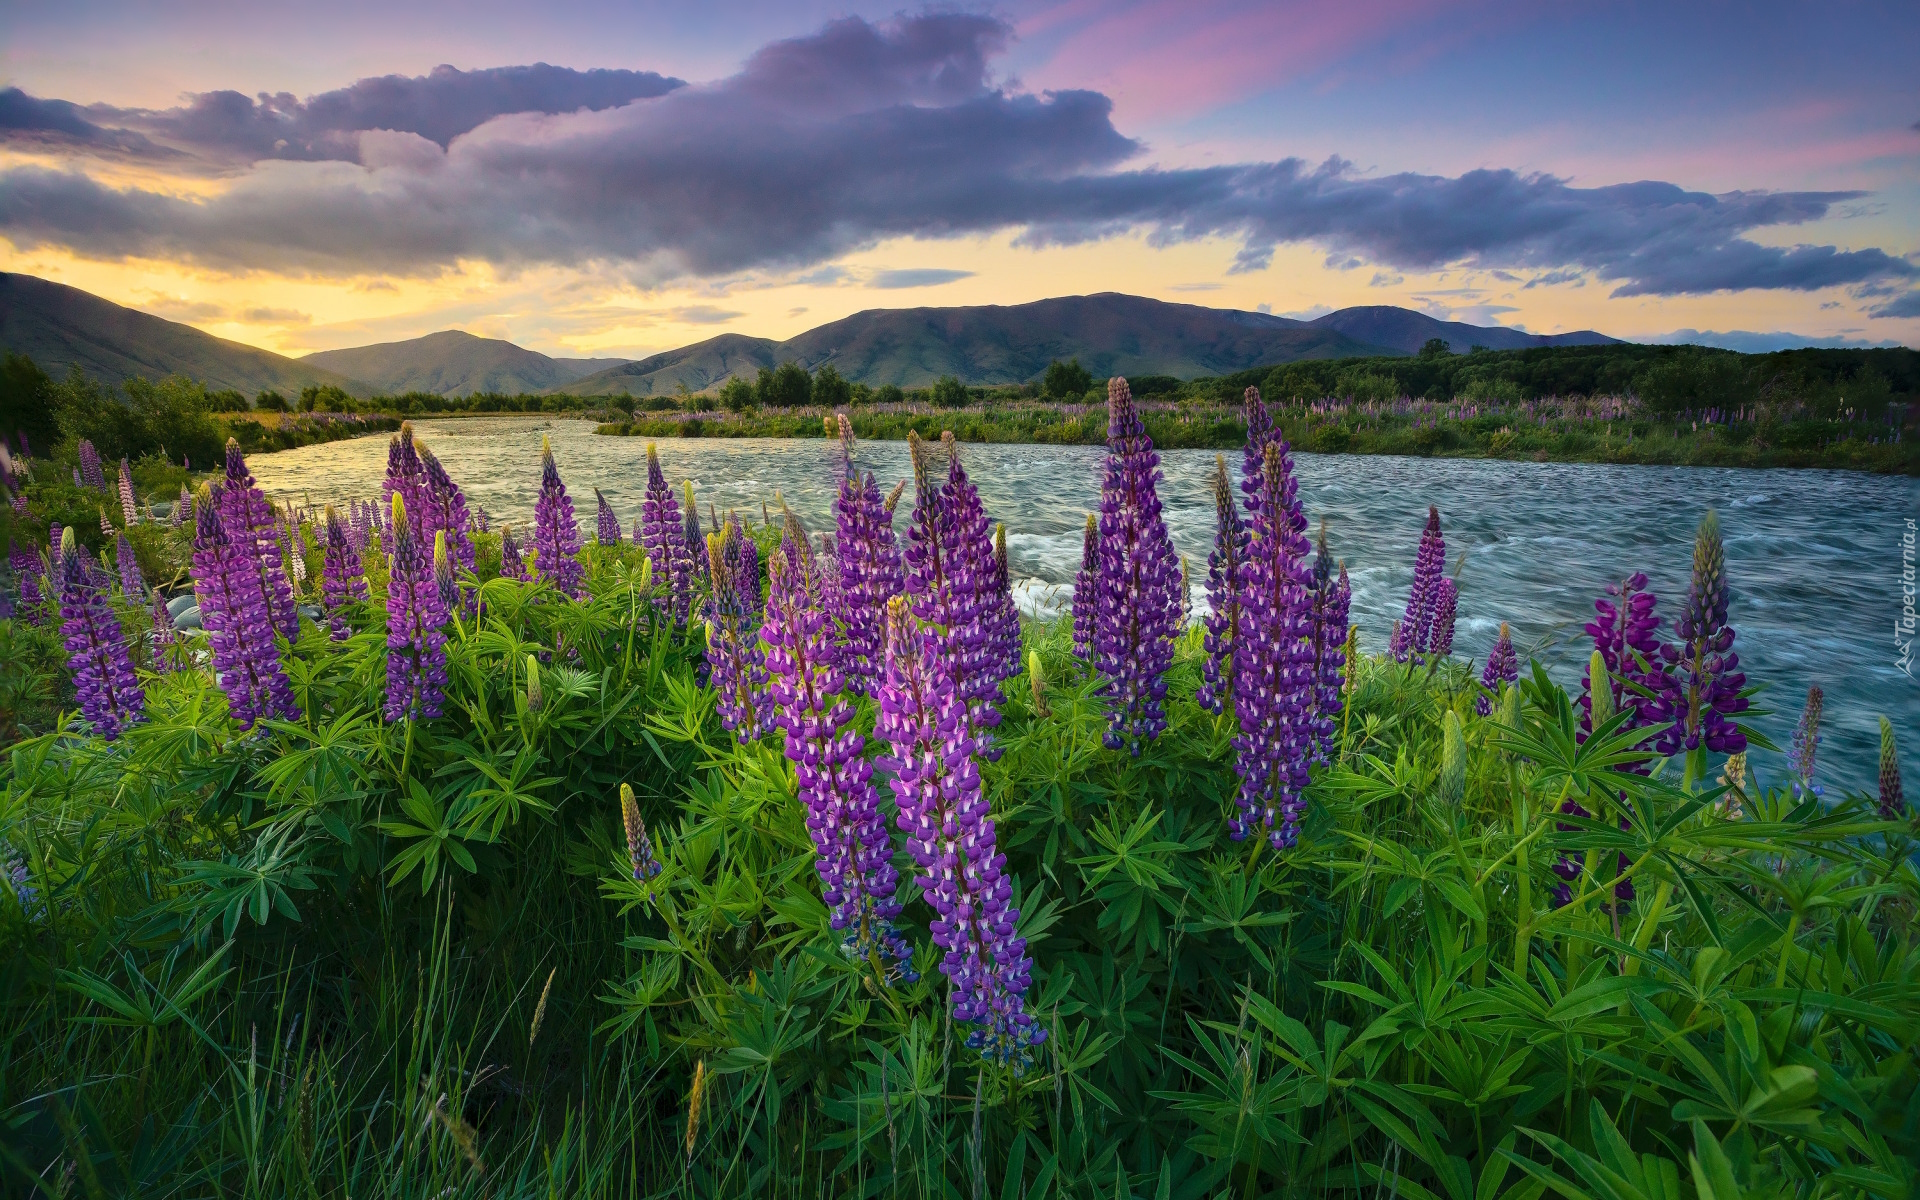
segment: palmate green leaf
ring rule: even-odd
[[[478,865],[461,841],[491,841],[487,831],[472,827],[466,820],[472,801],[462,794],[449,806],[442,797],[430,792],[418,777],[412,777],[399,794],[399,804],[407,819],[379,821],[377,829],[408,843],[389,863],[390,883],[396,885],[417,870],[421,873],[421,893],[426,894],[443,866],[443,857],[472,874]]]

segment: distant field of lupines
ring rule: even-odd
[[[0,847],[10,885],[0,893],[0,1179],[41,1194],[424,1196],[640,1195],[1601,1197],[1910,1196],[1920,1181],[1920,955],[1914,944],[1920,829],[1904,799],[1895,728],[1883,720],[1876,789],[1845,795],[1821,783],[1821,692],[1811,690],[1781,778],[1760,778],[1717,516],[1700,523],[1686,595],[1659,599],[1635,571],[1594,601],[1589,669],[1571,694],[1499,638],[1459,649],[1442,512],[1429,511],[1403,616],[1378,651],[1355,638],[1339,548],[1307,524],[1287,434],[1250,387],[1213,481],[1218,527],[1197,615],[1162,515],[1156,425],[1117,378],[1107,388],[1104,476],[1067,617],[1024,622],[1013,602],[1005,546],[968,474],[965,437],[912,435],[912,497],[853,467],[860,416],[833,418],[846,449],[831,533],[786,514],[704,513],[653,457],[634,527],[596,492],[590,542],[550,449],[529,528],[495,528],[410,428],[393,439],[383,495],[321,511],[274,506],[230,442],[221,474],[195,493],[184,469],[39,457],[0,458],[12,503],[51,528],[45,545],[11,547],[0,671]],[[22,482],[66,471],[101,504],[97,536],[27,509]],[[161,481],[183,490],[164,510],[139,501]]]

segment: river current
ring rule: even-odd
[[[1333,552],[1347,563],[1354,590],[1352,611],[1364,648],[1379,651],[1404,604],[1428,504],[1440,509],[1452,569],[1460,563],[1456,657],[1483,660],[1503,620],[1511,623],[1520,654],[1540,657],[1563,683],[1576,683],[1590,646],[1580,629],[1605,585],[1639,569],[1659,594],[1665,634],[1685,597],[1694,528],[1707,508],[1718,508],[1725,537],[1735,645],[1750,681],[1769,684],[1756,706],[1775,710],[1753,721],[1784,749],[1810,684],[1827,693],[1818,776],[1832,787],[1872,788],[1881,713],[1893,720],[1912,787],[1920,754],[1920,690],[1894,636],[1903,605],[1912,602],[1912,575],[1901,581],[1920,498],[1915,480],[1832,471],[1750,470],[1300,454],[1296,458],[1301,500],[1314,527],[1325,517]],[[586,421],[504,417],[416,421],[415,431],[495,524],[531,522],[541,434],[549,435],[587,538],[592,536],[595,488],[604,492],[631,532],[646,483],[644,439],[597,436]],[[981,444],[962,451],[992,519],[1005,522],[1016,589],[1026,612],[1049,615],[1065,605],[1079,561],[1085,514],[1098,505],[1102,448]],[[669,480],[692,480],[699,505],[753,517],[778,494],[814,530],[831,529],[839,466],[838,444],[827,440],[667,439],[656,443]],[[284,500],[378,499],[388,439],[368,437],[257,457],[250,464],[263,489]],[[1176,547],[1189,559],[1196,612],[1204,611],[1205,565],[1213,534],[1212,451],[1170,451],[1162,454],[1161,500]],[[883,490],[911,474],[905,442],[862,442],[855,461],[878,475]],[[1782,771],[1780,756],[1756,751],[1750,758],[1763,778]],[[904,531],[910,487],[895,527]]]

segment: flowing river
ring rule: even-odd
[[[1892,719],[1909,769],[1920,759],[1920,694],[1895,625],[1913,598],[1913,521],[1920,516],[1920,487],[1913,479],[1830,471],[1752,470],[1316,455],[1296,455],[1301,497],[1312,525],[1326,519],[1333,552],[1347,563],[1363,650],[1380,651],[1404,604],[1428,504],[1440,508],[1452,568],[1462,560],[1455,657],[1483,660],[1502,620],[1512,623],[1517,650],[1546,662],[1563,683],[1576,684],[1590,645],[1581,630],[1606,584],[1640,569],[1660,596],[1667,635],[1686,593],[1694,528],[1707,508],[1719,509],[1725,537],[1735,646],[1750,681],[1770,684],[1755,706],[1775,710],[1753,721],[1785,750],[1809,684],[1827,693],[1818,776],[1837,788],[1873,788],[1880,714]],[[592,537],[595,488],[605,492],[630,534],[646,483],[644,439],[597,436],[587,421],[503,417],[418,421],[414,429],[494,524],[531,522],[541,434],[549,435],[587,539]],[[1064,606],[1079,562],[1085,514],[1097,506],[1104,450],[1094,447],[983,445],[964,448],[965,461],[994,520],[1005,522],[1017,594],[1028,613],[1049,614]],[[827,440],[667,439],[656,444],[669,481],[692,480],[699,505],[753,518],[778,494],[814,530],[831,529],[840,460],[838,444]],[[284,500],[378,499],[388,439],[368,437],[257,457],[250,464],[263,489]],[[1163,452],[1161,498],[1176,547],[1189,559],[1196,612],[1204,610],[1204,577],[1213,532],[1212,451]],[[855,461],[877,474],[883,491],[911,474],[905,442],[862,442]],[[1754,769],[1769,779],[1784,768],[1780,757],[1755,750]],[[910,486],[895,526],[902,531],[913,499]]]

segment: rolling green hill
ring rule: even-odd
[[[587,375],[623,364],[627,359],[557,359],[499,339],[483,338],[454,329],[409,340],[307,354],[298,361],[360,380],[387,394],[422,392],[446,396],[461,396],[479,392],[519,394],[547,392]]]
[[[101,382],[116,383],[135,377],[154,379],[176,374],[196,379],[210,390],[233,389],[250,396],[268,388],[292,396],[308,385],[334,385],[360,397],[373,394],[374,389],[355,379],[321,367],[220,338],[188,326],[119,305],[79,289],[24,274],[0,272],[0,349],[25,355],[56,378],[75,366]]]

